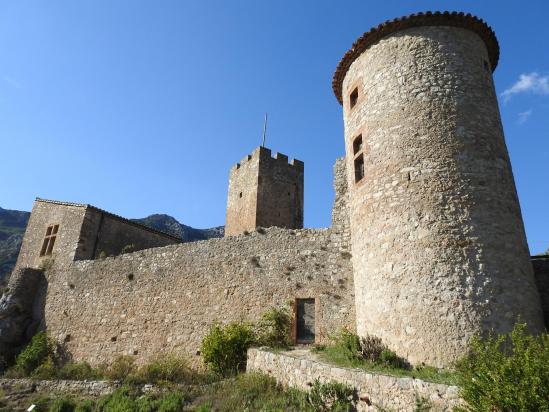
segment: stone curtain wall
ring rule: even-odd
[[[531,258],[534,270],[537,285],[541,299],[542,309],[544,314],[545,326],[548,331],[549,329],[549,256],[535,256]]]
[[[357,411],[375,411],[384,410],[407,411],[415,411],[416,399],[422,398],[430,402],[432,412],[441,411],[451,411],[455,406],[463,405],[463,401],[458,397],[458,387],[426,382],[418,379],[395,377],[371,373],[356,369],[337,367],[318,361],[310,354],[303,351],[291,351],[276,354],[256,348],[248,350],[247,372],[259,372],[271,375],[282,385],[308,391],[312,383],[317,379],[324,383],[331,382],[339,382],[356,388],[359,398],[357,405]]]
[[[370,46],[352,63],[343,82],[343,99],[348,178],[350,193],[353,261],[357,302],[357,328],[360,336],[368,333],[378,335],[397,353],[415,363],[423,362],[439,366],[447,365],[464,354],[472,336],[492,329],[499,333],[508,332],[519,315],[534,330],[541,330],[543,323],[510,163],[504,139],[486,46],[478,35],[466,29],[438,26],[428,26],[408,29],[389,35]],[[362,134],[365,177],[356,184],[353,168],[353,139]],[[350,94],[358,86],[358,99],[355,107],[350,109]]]
[[[49,333],[59,341],[66,342],[67,348],[76,360],[85,360],[94,364],[112,360],[116,355],[135,354],[139,362],[147,361],[159,354],[173,352],[187,355],[196,364],[199,360],[197,354],[203,337],[213,322],[256,321],[265,310],[273,306],[288,306],[297,298],[317,298],[316,330],[317,342],[323,342],[333,333],[344,327],[355,330],[353,283],[348,248],[342,236],[328,229],[312,230],[288,230],[272,228],[261,233],[155,248],[103,260],[77,261],[67,268],[54,268],[45,274],[49,282],[46,307],[46,323]]]

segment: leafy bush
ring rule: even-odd
[[[54,344],[48,337],[45,332],[38,332],[32,339],[29,345],[17,356],[16,361],[15,368],[26,376],[27,376],[37,368],[53,354]]]
[[[475,338],[472,342],[469,355],[457,363],[458,380],[461,391],[461,395],[468,404],[466,411],[549,411],[549,334],[545,333],[537,337],[528,335],[525,330],[526,325],[518,323],[509,334],[498,336],[491,335],[484,339]]]
[[[192,383],[195,377],[195,373],[189,368],[187,363],[184,358],[173,355],[165,355],[160,357],[156,360],[140,368],[137,374],[137,380],[146,383],[160,383],[164,382],[183,383]]]
[[[254,333],[250,325],[243,323],[230,323],[223,327],[218,324],[214,324],[203,340],[201,350],[204,362],[213,372],[226,376],[236,373],[245,368],[247,350],[256,341]]]
[[[47,380],[55,379],[57,374],[57,370],[55,365],[51,356],[48,356],[31,374],[32,378],[38,379]]]
[[[57,374],[58,378],[62,379],[73,380],[91,380],[100,378],[99,372],[91,367],[87,362],[75,363],[71,362],[66,364],[59,370]]]
[[[225,380],[215,387],[215,389],[207,392],[201,397],[202,403],[198,410],[206,412],[210,411],[223,412],[246,411],[277,411],[300,412],[314,412],[307,400],[307,395],[300,391],[293,389],[286,390],[281,386],[277,384],[275,379],[266,375],[257,373],[240,374],[233,379]]]
[[[387,366],[388,367],[400,369],[410,369],[409,363],[404,359],[400,357],[394,352],[387,348],[386,348],[381,351],[378,361],[376,363]]]
[[[74,412],[76,405],[75,401],[71,398],[63,397],[64,398],[60,398],[53,401],[50,406],[48,412]]]
[[[183,410],[184,402],[184,398],[182,394],[176,393],[169,393],[163,395],[158,401],[158,412],[179,412]]]
[[[287,348],[290,346],[289,333],[291,320],[287,309],[283,308],[272,308],[264,313],[263,313],[260,321],[257,326],[258,344],[275,348]]]
[[[99,412],[134,412],[140,410],[148,410],[143,408],[145,401],[148,405],[150,401],[147,397],[142,401],[139,410],[136,404],[136,399],[141,393],[135,389],[128,386],[124,386],[114,391],[112,394],[100,398],[96,406],[96,410]]]
[[[137,370],[135,363],[135,359],[131,356],[118,356],[113,362],[105,371],[105,375],[108,379],[118,381],[124,381],[136,374]]]
[[[323,412],[327,411],[340,412],[353,410],[356,393],[355,389],[340,383],[335,382],[322,384],[318,379],[313,382],[308,398],[310,405],[313,407],[314,411]]]
[[[79,402],[74,411],[75,412],[93,412],[95,407],[95,405],[93,401],[88,399],[86,399]]]

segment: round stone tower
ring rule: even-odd
[[[358,335],[378,335],[392,349],[412,362],[443,366],[464,355],[472,336],[492,330],[498,333],[508,332],[519,317],[534,331],[542,331],[543,325],[539,296],[535,284],[510,162],[504,139],[492,74],[499,58],[499,47],[494,33],[481,19],[461,13],[420,13],[381,24],[358,39],[339,63],[333,79],[334,93],[343,106],[347,171],[350,194],[351,226]]]

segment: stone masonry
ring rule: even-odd
[[[247,371],[265,373],[271,375],[282,385],[308,391],[314,381],[318,379],[321,383],[338,382],[351,386],[356,389],[357,393],[356,407],[357,411],[378,411],[383,410],[416,412],[416,401],[420,399],[429,404],[431,412],[450,411],[457,406],[463,406],[464,402],[459,397],[457,387],[427,382],[409,377],[397,377],[367,372],[360,369],[337,367],[318,360],[315,355],[306,350],[296,350],[279,353],[273,353],[266,350],[253,348],[248,351]]]
[[[470,15],[438,13],[398,19],[375,28],[359,39],[341,62],[334,78],[334,89],[343,105],[348,184],[350,197],[351,228],[358,334],[377,334],[397,353],[415,363],[425,362],[437,366],[447,365],[463,355],[473,335],[493,330],[498,333],[508,332],[519,317],[534,331],[542,331],[543,323],[539,296],[534,280],[520,209],[502,129],[491,71],[497,63],[497,40],[486,24]]]
[[[227,216],[225,228],[225,236],[239,235],[245,231],[252,231],[259,227],[270,227],[274,226],[295,229],[303,228],[304,163],[295,159],[288,163],[288,156],[278,153],[272,158],[271,150],[261,146],[232,168],[230,174],[227,207]]]

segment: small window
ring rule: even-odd
[[[363,156],[361,153],[354,161],[355,180],[355,184],[356,183],[362,180],[364,176],[364,161]]]
[[[242,198],[242,192],[239,193],[239,198]]]
[[[356,104],[358,100],[358,88],[355,88],[350,95],[350,108],[353,108]]]
[[[362,150],[362,136],[360,135],[356,137],[353,142],[353,154],[355,155],[360,151]]]
[[[53,250],[54,245],[58,231],[59,225],[51,225],[47,227],[46,234],[44,238],[40,254],[40,256],[44,256],[51,255]]]

